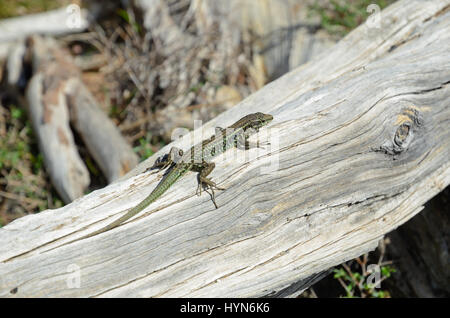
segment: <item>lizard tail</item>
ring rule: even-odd
[[[122,216],[108,225],[81,238],[82,239],[88,238],[96,235],[110,230],[118,226],[143,210],[149,205],[156,200],[174,183],[185,173],[185,170],[174,169],[169,171],[156,187],[145,199]]]

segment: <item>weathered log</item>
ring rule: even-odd
[[[268,85],[233,108],[203,126],[205,137],[213,133],[214,124],[223,127],[248,113],[260,111],[272,114],[275,120],[260,132],[259,139],[269,139],[271,144],[262,149],[229,152],[215,160],[216,168],[210,177],[226,190],[215,193],[219,208],[215,209],[208,195],[196,196],[196,177],[192,172],[172,186],[166,194],[136,217],[115,229],[87,239],[64,244],[98,229],[120,216],[146,196],[156,186],[158,174],[141,173],[172,146],[188,149],[193,134],[199,134],[200,128],[174,142],[119,181],[83,197],[60,209],[21,218],[0,229],[0,296],[124,296],[155,297],[178,296],[236,296],[294,295],[309,286],[323,271],[375,248],[380,238],[418,213],[426,202],[450,183],[450,108],[448,104],[450,93],[450,1],[399,1],[381,13],[380,29],[361,25],[329,51]],[[242,162],[247,155],[253,159]]]
[[[78,153],[70,126],[70,116],[65,95],[66,87],[70,78],[78,76],[77,69],[65,59],[63,54],[56,47],[56,43],[50,39],[44,41],[37,37],[28,39],[28,49],[31,53],[34,74],[27,87],[26,94],[28,113],[39,144],[39,148],[43,156],[45,166],[50,176],[53,185],[64,202],[68,203],[83,195],[90,182],[89,172]]]

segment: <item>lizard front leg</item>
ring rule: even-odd
[[[215,164],[213,163],[204,162],[199,166],[198,166],[196,170],[199,171],[198,178],[198,185],[197,192],[196,190],[197,195],[201,195],[201,190],[203,186],[210,188],[212,193],[211,197],[214,204],[217,209],[218,207],[215,201],[215,197],[214,188],[218,190],[226,190],[223,188],[221,188],[217,186],[215,182],[212,181],[208,178],[206,178],[213,170],[215,168]]]

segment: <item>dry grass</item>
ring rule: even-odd
[[[4,0],[0,0],[0,19],[8,18],[18,16],[35,13],[44,12],[50,10],[59,8],[67,5],[71,3],[75,3],[78,1],[64,0]]]
[[[54,193],[49,179],[43,168],[42,158],[38,150],[29,122],[26,118],[24,111],[16,107],[12,103],[8,105],[0,105],[0,225],[4,225],[12,220],[21,216],[48,208],[54,208],[62,206],[62,203]]]

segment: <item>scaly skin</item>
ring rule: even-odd
[[[158,162],[157,165],[163,168],[171,165],[170,169],[153,191],[142,201],[117,220],[102,228],[81,238],[84,239],[112,229],[116,227],[143,210],[149,205],[161,196],[180,178],[189,171],[199,171],[199,190],[202,185],[206,185],[213,191],[214,188],[219,189],[213,182],[205,177],[214,169],[214,164],[208,162],[214,157],[233,147],[239,146],[238,139],[245,142],[245,148],[248,149],[247,138],[261,127],[269,123],[274,118],[270,115],[261,113],[253,113],[242,118],[226,129],[221,129],[219,133],[191,148],[188,152],[184,153],[178,149],[172,148],[167,161]],[[174,164],[172,152],[177,153],[181,156]],[[213,194],[213,201],[217,208],[214,198],[214,191]]]

